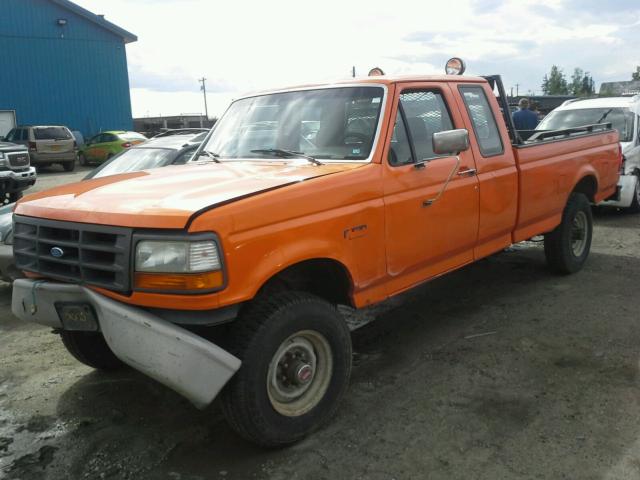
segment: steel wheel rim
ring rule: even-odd
[[[323,398],[328,388],[331,379],[333,368],[333,362],[331,348],[325,337],[317,331],[305,330],[296,333],[287,338],[280,346],[272,358],[267,375],[267,393],[272,406],[277,412],[285,416],[294,417],[302,415],[314,408]]]
[[[584,253],[587,244],[588,228],[588,223],[586,214],[582,211],[579,211],[573,219],[571,231],[571,246],[574,256],[579,257]]]

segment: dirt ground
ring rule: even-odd
[[[349,392],[334,420],[302,443],[284,450],[260,450],[244,442],[227,427],[216,404],[201,412],[173,392],[133,371],[104,375],[81,365],[66,353],[58,337],[45,328],[18,322],[10,313],[11,286],[0,283],[0,478],[15,479],[296,479],[640,479],[640,320],[637,289],[640,284],[640,215],[597,211],[594,244],[585,270],[571,277],[555,276],[546,271],[541,246],[530,243],[518,246],[428,284],[387,303],[359,313],[357,320],[377,319],[353,332],[354,369]]]

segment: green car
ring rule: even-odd
[[[139,143],[145,142],[147,138],[139,133],[126,131],[107,131],[96,135],[86,142],[79,150],[79,161],[81,165],[86,165],[90,163],[101,163],[109,159],[118,153]]]

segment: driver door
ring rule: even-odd
[[[473,250],[477,240],[479,217],[479,191],[473,155],[470,149],[456,156],[435,154],[433,150],[433,133],[465,127],[448,84],[407,84],[397,91],[393,115],[397,118],[389,133],[388,158],[383,162],[387,257],[387,272],[390,279],[388,295],[391,295],[473,260]]]

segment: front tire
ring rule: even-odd
[[[116,370],[124,367],[124,363],[116,357],[107,344],[103,335],[99,332],[70,331],[62,330],[60,334],[63,344],[70,354],[79,361],[86,365],[99,370]]]
[[[587,197],[583,194],[573,192],[570,196],[562,215],[562,222],[551,232],[546,234],[544,240],[544,249],[547,262],[550,268],[557,273],[570,274],[581,270],[589,254],[592,239],[593,225],[591,208]]]
[[[242,438],[262,446],[279,447],[299,441],[329,419],[336,411],[340,400],[347,388],[351,370],[351,339],[346,323],[334,306],[321,298],[303,292],[282,292],[256,299],[247,307],[229,333],[229,351],[242,359],[242,366],[223,391],[221,397],[222,409],[229,424]]]

